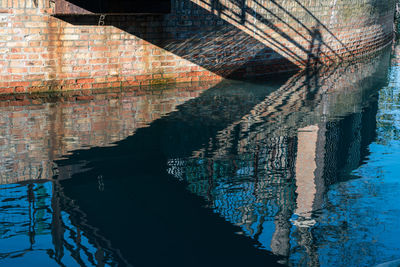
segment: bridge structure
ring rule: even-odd
[[[0,0],[0,93],[18,93],[42,91],[58,91],[151,85],[197,81],[221,80],[225,78],[242,79],[279,73],[293,72],[319,64],[328,65],[373,52],[382,48],[392,40],[394,15],[396,7],[395,0],[384,1],[368,0],[331,0],[311,1],[299,0],[287,1],[265,0],[153,0],[140,3],[129,1],[29,0]]]

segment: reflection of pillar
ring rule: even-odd
[[[104,259],[104,252],[102,248],[101,247],[97,247],[97,251],[95,253],[95,258],[97,262],[97,266],[99,267],[103,267],[105,266]]]
[[[214,184],[214,161],[212,160],[208,160],[210,161],[207,161],[208,176],[208,180],[207,195],[208,201],[213,201],[212,192],[213,194]]]
[[[290,222],[295,206],[295,195],[294,193],[295,189],[294,185],[295,167],[294,160],[296,141],[294,138],[288,140],[284,146],[286,150],[284,160],[285,164],[284,167],[286,170],[284,186],[281,187],[278,198],[278,202],[279,209],[274,218],[275,229],[271,241],[271,251],[275,254],[285,257],[278,262],[287,266],[288,262],[288,259],[290,255],[290,237],[292,224]]]
[[[35,204],[35,200],[34,187],[32,183],[31,183],[29,184],[28,185],[28,190],[27,194],[29,206],[29,231],[30,247],[32,248],[35,242],[35,227],[36,229],[35,223],[36,209]]]
[[[59,184],[55,181],[52,186],[53,186],[52,197],[51,201],[52,213],[52,220],[51,227],[52,241],[54,246],[55,252],[55,261],[60,262],[64,255],[63,245],[64,237],[64,229],[62,219],[59,195],[58,194]]]
[[[297,205],[296,214],[306,217],[310,217],[310,213],[313,209],[314,199],[317,192],[317,188],[315,182],[315,172],[317,168],[316,157],[318,137],[318,125],[314,125],[299,129],[298,137],[298,145],[296,163],[296,167]]]
[[[298,240],[298,245],[304,247],[310,266],[319,266],[319,258],[317,248],[314,243],[313,233],[308,229],[316,223],[311,217],[313,211],[317,209],[321,208],[324,190],[324,183],[323,178],[326,138],[325,139],[326,130],[325,125],[321,125],[314,125],[299,129],[298,136],[298,141],[296,163],[296,179],[297,207],[295,212],[300,218],[293,222],[297,226]],[[304,256],[302,260],[306,260]]]
[[[292,214],[292,210],[289,208],[284,208],[274,217],[275,230],[272,237],[270,246],[273,253],[280,256],[289,257],[290,249],[290,232],[291,227],[290,218]],[[283,264],[287,264],[286,260],[284,260],[279,263]]]
[[[297,240],[298,245],[304,248],[305,250],[305,254],[300,258],[299,263],[300,266],[320,266],[319,259],[318,251],[318,247],[315,244],[314,237],[311,231],[306,227],[298,227],[297,229],[297,233],[299,237],[298,242]]]
[[[309,217],[312,211],[322,208],[323,196],[325,189],[325,184],[323,175],[325,166],[326,140],[326,128],[324,124],[319,125],[314,125],[299,129],[298,138],[296,165],[297,208],[295,213],[304,217]]]

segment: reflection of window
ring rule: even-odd
[[[52,0],[55,4],[55,14],[77,14],[75,15],[83,14],[108,14],[112,13],[116,14],[123,13],[169,13],[171,8],[171,0]]]

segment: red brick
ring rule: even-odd
[[[226,23],[217,17],[207,13],[199,6],[190,7],[198,10],[190,10],[192,15],[168,14],[165,19],[172,24],[166,28],[153,18],[120,17],[121,28],[133,26],[140,34],[136,36],[115,27],[105,27],[72,25],[46,14],[52,10],[48,8],[25,8],[20,5],[23,1],[13,0],[13,8],[0,9],[0,12],[13,13],[13,16],[7,16],[7,21],[0,24],[0,49],[5,48],[7,53],[0,52],[0,72],[10,74],[0,76],[0,86],[16,81],[30,82],[34,90],[46,90],[44,86],[47,80],[58,79],[54,84],[65,84],[69,88],[91,89],[94,82],[96,87],[101,86],[114,87],[154,83],[217,80],[237,70],[238,77],[294,69],[295,65],[289,65],[287,61],[272,60],[277,57],[268,41],[275,37],[278,30],[286,34],[287,38],[278,38],[283,47],[280,52],[301,68],[307,64],[307,53],[311,39],[307,27],[312,28],[315,24],[315,19],[302,13],[304,26],[291,21],[290,28],[280,18],[275,20],[275,25],[267,25],[257,22],[259,31],[246,24],[247,29],[241,24],[234,21],[236,15],[232,13],[232,21],[226,24],[226,36],[210,35],[217,30],[216,25]],[[372,13],[361,8],[351,19],[343,20],[337,25],[333,25],[333,36],[322,29],[324,40],[344,59],[357,55],[364,55],[385,46],[392,38],[393,11],[379,2]],[[330,23],[329,9],[322,5],[314,12],[323,25]],[[337,56],[323,45],[323,54],[320,59],[327,64]],[[159,40],[164,40],[168,46],[158,48]],[[253,66],[247,70],[241,67],[244,63]],[[271,6],[271,11],[281,12],[280,8]],[[61,79],[71,79],[73,83],[64,83]],[[221,0],[221,4],[229,7],[227,0]],[[201,45],[205,49],[196,49],[196,45]],[[200,2],[204,7],[208,7],[206,2]],[[183,39],[173,39],[181,34]],[[214,72],[205,69],[212,67]],[[314,5],[312,0],[308,5]],[[339,9],[346,8],[340,5]],[[345,48],[341,43],[347,44]]]
[[[92,78],[87,78],[83,79],[79,79],[75,81],[79,84],[84,83],[93,83],[94,81],[94,79]]]

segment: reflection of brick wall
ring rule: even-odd
[[[176,106],[190,99],[198,96],[204,90],[209,88],[211,84],[201,84],[186,86],[182,85],[171,90],[139,92],[131,91],[101,93],[97,91],[93,94],[89,91],[76,91],[62,94],[57,96],[56,102],[47,95],[47,100],[34,95],[29,95],[21,97],[5,97],[0,103],[0,184],[42,178],[51,178],[55,172],[52,168],[56,167],[52,161],[73,150],[96,146],[106,146],[132,135],[136,129],[144,127],[154,120],[174,110]]]
[[[49,0],[26,1],[22,0],[0,0],[0,93],[27,92],[46,90],[70,90],[112,87],[209,80],[224,77],[236,77],[286,71],[313,64],[314,57],[319,56],[326,62],[335,61],[362,54],[381,47],[391,39],[394,7],[394,0],[381,1],[369,0],[344,0],[340,1],[322,0],[317,2],[301,0],[285,1],[255,0],[244,1],[216,0],[172,0],[172,13],[167,15],[106,16],[106,26],[98,26],[98,16],[57,18],[50,15],[52,11]]]

